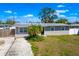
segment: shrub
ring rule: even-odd
[[[27,40],[34,41],[40,41],[44,39],[44,37],[42,36],[37,35],[40,34],[41,34],[42,30],[43,32],[43,27],[38,25],[39,26],[34,25],[30,25],[32,26],[29,26],[27,32],[28,30],[29,37],[28,35]]]
[[[41,33],[43,30],[44,29],[40,26],[32,25],[28,27],[28,34],[31,36],[37,36],[38,34],[42,34]]]
[[[32,45],[31,47],[35,56],[38,54],[38,50],[39,50],[38,46]]]
[[[44,37],[42,36],[37,35],[35,36],[29,36],[28,35],[27,40],[32,41],[40,41],[44,40]]]

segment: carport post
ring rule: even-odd
[[[14,38],[16,41],[16,26],[15,28]]]

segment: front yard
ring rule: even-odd
[[[70,35],[67,35],[63,36],[48,36],[45,38],[46,39],[38,42],[34,41],[33,43],[33,41],[29,41],[32,45],[32,49],[35,56],[77,56],[78,55],[79,57],[79,36],[77,35],[72,35],[68,36]]]

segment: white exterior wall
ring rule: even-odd
[[[54,29],[54,31],[50,29],[49,31],[45,31],[44,29],[44,35],[70,35],[75,34],[79,34],[79,28],[76,29],[72,28],[73,29],[65,30],[57,30],[55,31]],[[16,30],[16,34],[25,34],[20,32],[20,27],[19,27],[15,29],[18,29]],[[28,36],[28,33],[24,33],[27,34]]]
[[[68,35],[69,33],[68,29],[67,31],[63,30],[65,31],[44,31],[44,35]]]
[[[75,34],[79,34],[79,28],[73,28],[69,29],[69,35]]]

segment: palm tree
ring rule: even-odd
[[[41,21],[41,22],[48,23],[53,23],[55,21],[53,20],[57,18],[56,12],[55,14],[56,11],[50,8],[43,8],[39,14]]]

